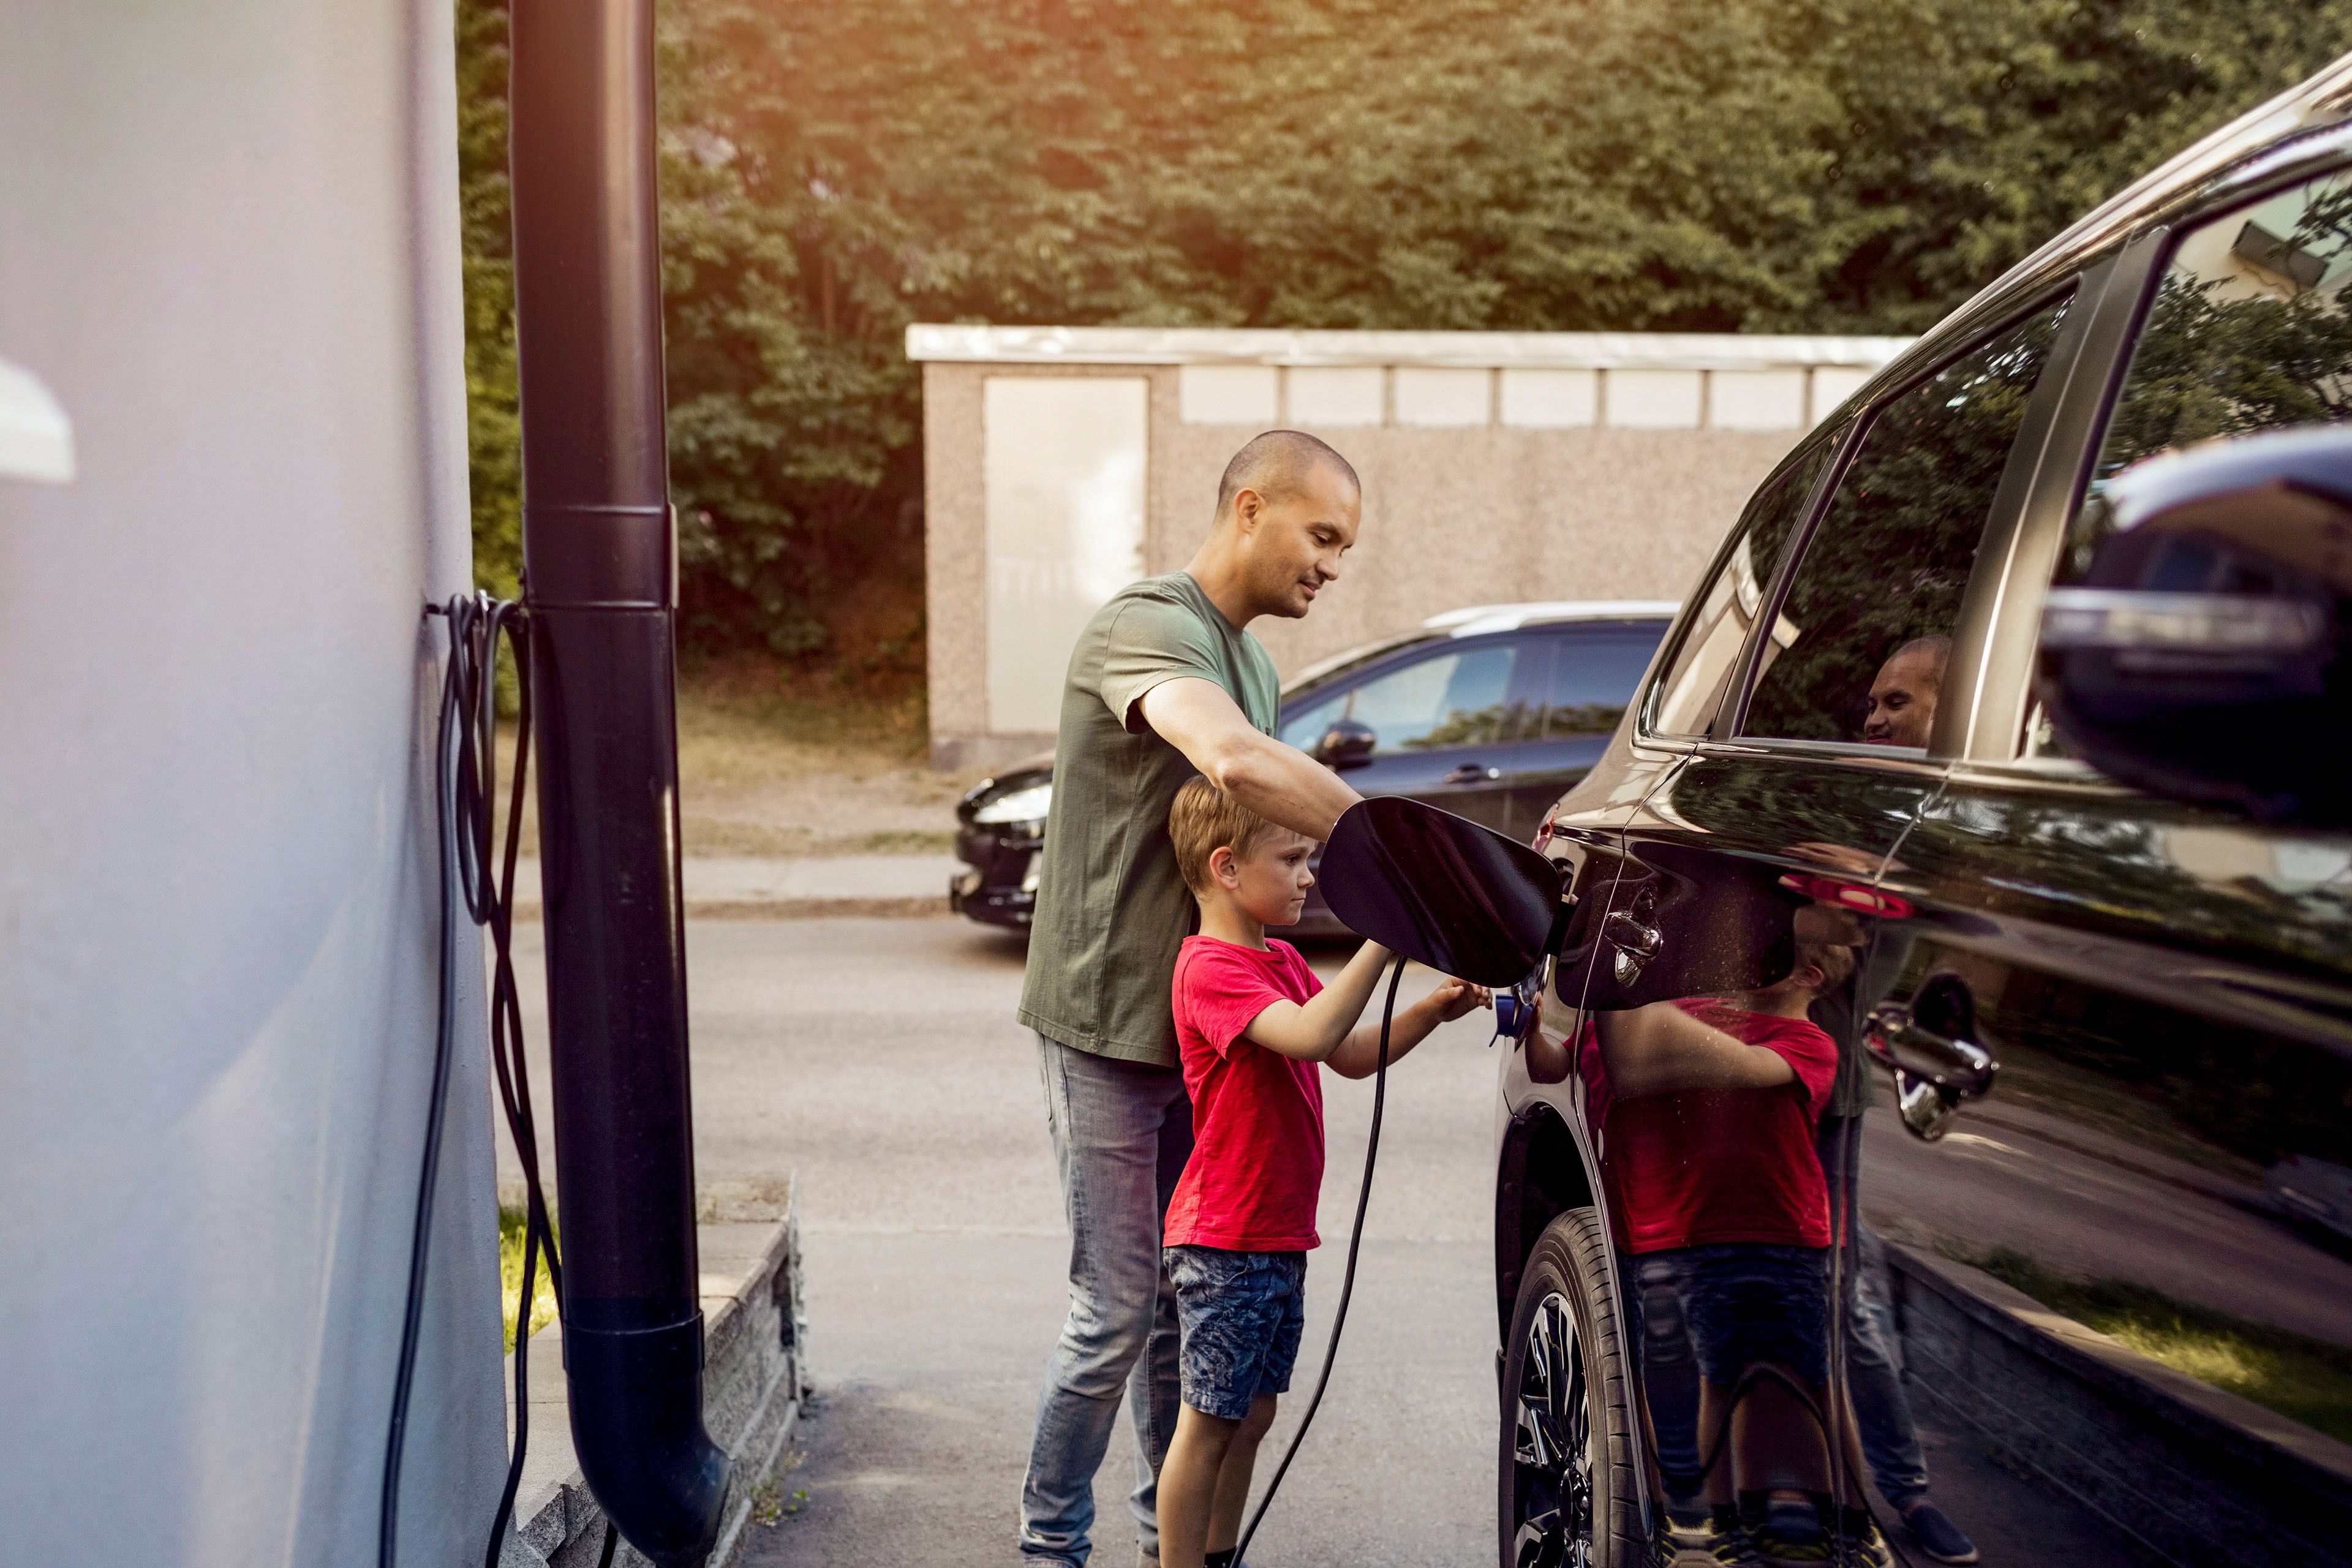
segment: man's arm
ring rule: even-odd
[[[1747,1044],[1696,1019],[1671,1003],[1660,1003],[1632,1010],[1597,1014],[1597,1026],[1603,1065],[1615,1097],[1628,1099],[1683,1089],[1770,1088],[1795,1080],[1794,1071],[1784,1058],[1767,1047]]]
[[[1333,772],[1303,752],[1256,731],[1229,694],[1213,681],[1197,677],[1176,677],[1154,684],[1139,701],[1144,718],[1157,734],[1179,749],[1198,770],[1256,816],[1318,840],[1328,840],[1339,816],[1361,798]]]

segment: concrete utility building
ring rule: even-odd
[[[1364,531],[1339,584],[1305,621],[1255,626],[1284,671],[1453,607],[1519,599],[1678,599],[1772,463],[1909,341],[1883,337],[1024,328],[918,324],[908,329],[908,355],[924,365],[931,759],[942,767],[992,763],[1051,745],[1066,656],[1091,612],[1127,581],[1182,567],[1209,529],[1221,469],[1240,443],[1268,426],[1311,430],[1349,456],[1364,481]]]

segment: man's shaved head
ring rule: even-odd
[[[1933,634],[1906,642],[1886,658],[1871,688],[1863,739],[1872,743],[1924,747],[1927,742],[1951,651],[1951,638]]]
[[[1328,464],[1343,477],[1349,489],[1360,495],[1360,480],[1350,464],[1333,447],[1313,436],[1292,430],[1271,430],[1255,437],[1236,452],[1222,475],[1215,512],[1221,519],[1231,510],[1235,495],[1246,489],[1270,503],[1287,500],[1302,493],[1316,468]]]

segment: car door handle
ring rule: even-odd
[[[1879,1065],[1969,1098],[1979,1097],[1991,1090],[1999,1066],[1990,1052],[1973,1040],[1940,1034],[1918,1023],[1906,1005],[1891,1001],[1875,1007],[1867,1017],[1864,1034],[1865,1049]]]
[[[1614,950],[1613,969],[1618,984],[1630,985],[1637,980],[1644,965],[1656,957],[1664,946],[1664,936],[1656,928],[1645,924],[1627,910],[1615,910],[1603,919],[1602,937]]]
[[[1454,769],[1443,776],[1440,782],[1449,785],[1462,785],[1498,780],[1502,775],[1500,769],[1475,763],[1468,763]]]

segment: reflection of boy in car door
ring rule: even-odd
[[[1724,1000],[1696,998],[1599,1016],[1584,1039],[1581,1066],[1621,1240],[1628,1255],[1671,1272],[1703,1373],[1696,1445],[1710,1512],[1708,1550],[1721,1562],[1844,1560],[1885,1563],[1884,1548],[1866,1508],[1834,1509],[1825,1420],[1837,1427],[1847,1461],[1859,1470],[1862,1458],[1829,1391],[1826,1258],[1832,1238],[1827,1193],[1812,1132],[1836,1073],[1837,1044],[1807,1016],[1813,999],[1851,977],[1853,955],[1843,943],[1801,940],[1791,974],[1776,984]],[[1792,1523],[1766,1514],[1774,1489],[1795,1490],[1813,1504],[1814,1520]],[[1640,1302],[1628,1300],[1627,1320],[1640,1321]]]

